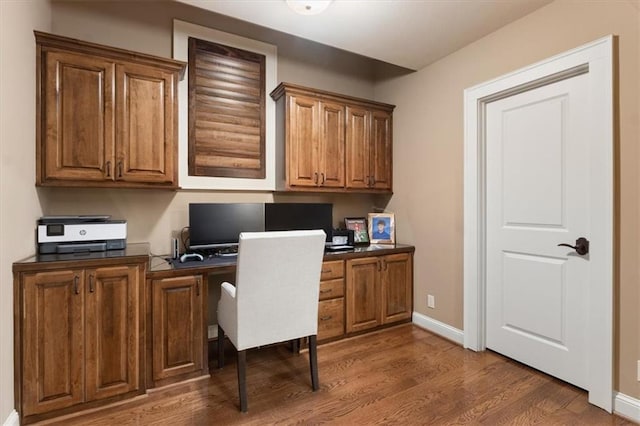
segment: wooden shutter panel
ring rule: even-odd
[[[189,37],[189,137],[188,156],[189,175],[264,179],[265,173],[265,56],[255,53]]]

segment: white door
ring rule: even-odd
[[[464,348],[480,351],[488,347],[588,390],[590,402],[611,412],[613,403],[613,277],[614,205],[613,36],[609,36],[465,90],[464,189]],[[562,243],[574,244],[580,236],[590,240],[589,254],[581,255],[566,247],[557,247]]]
[[[590,238],[590,156],[587,131],[589,116],[588,74],[585,73],[489,103],[486,107],[486,206],[487,276],[486,346],[491,349],[580,387],[587,388],[588,376],[586,322],[587,318],[590,265],[589,254],[580,255],[573,249],[557,245],[564,243],[574,244],[579,237]]]

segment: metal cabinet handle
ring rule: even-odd
[[[331,315],[328,316],[322,317],[321,316],[320,321],[327,321],[333,318],[332,317]]]
[[[318,185],[316,184],[318,184],[318,173],[316,172],[314,172],[314,184]]]
[[[331,272],[331,269],[322,269],[321,273],[327,273]]]
[[[124,161],[120,160],[118,162],[118,178],[122,178],[123,176],[123,162]]]
[[[383,270],[386,271],[387,269],[387,262],[383,259],[382,258]]]
[[[196,295],[199,296],[200,294],[200,278],[197,278],[196,281]]]
[[[377,270],[380,271],[382,270],[381,262],[382,261],[378,260],[378,266]]]
[[[332,291],[332,289],[322,289],[324,290],[320,290],[321,295],[322,294],[331,293]]]
[[[94,275],[92,274],[90,275],[89,276],[89,289],[90,293],[94,293],[95,289],[94,288]]]
[[[79,277],[80,276],[76,275],[74,277],[74,291],[77,296],[79,293]]]
[[[321,173],[321,182],[320,184],[321,186],[324,185],[325,181],[325,174],[323,173]]]
[[[558,246],[562,246],[571,248],[575,250],[579,255],[585,255],[589,253],[589,240],[583,237],[581,237],[576,240],[575,246],[566,243],[558,244]]]
[[[111,161],[107,161],[106,164],[106,177],[111,177]]]

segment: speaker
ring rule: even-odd
[[[172,238],[171,245],[171,255],[172,259],[178,259],[180,256],[179,250],[179,246],[178,239],[176,238]]]

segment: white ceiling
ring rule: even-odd
[[[551,0],[334,0],[326,11],[319,15],[307,16],[298,15],[287,7],[285,0],[175,0],[177,1],[331,46],[410,69],[417,70],[431,63],[551,2]]]

